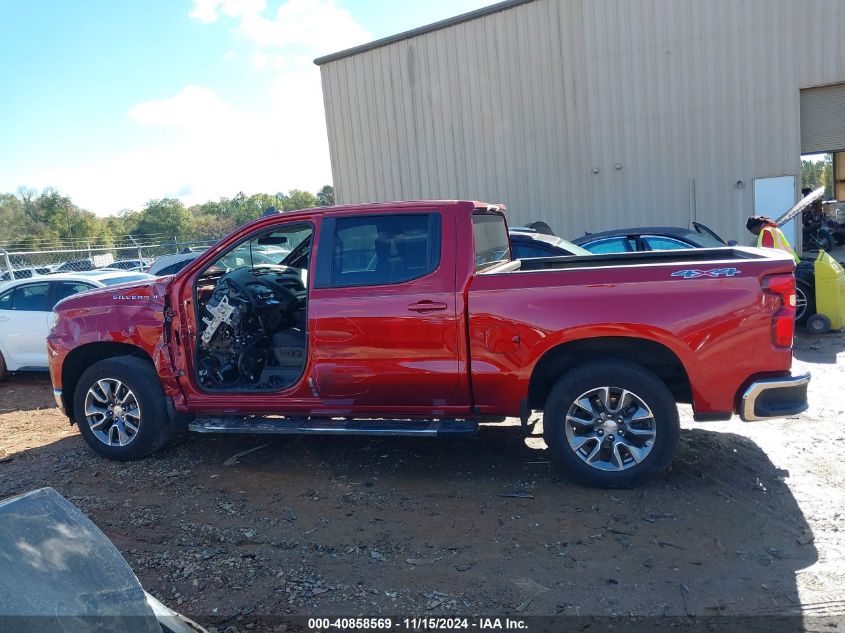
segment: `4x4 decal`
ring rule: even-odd
[[[715,278],[724,277],[732,277],[740,274],[740,270],[735,268],[720,268],[707,270],[690,269],[677,271],[671,274],[672,277],[680,277],[685,279],[689,279],[703,277]]]

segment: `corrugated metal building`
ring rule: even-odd
[[[610,228],[651,224],[686,225],[697,218],[727,238],[745,239],[744,219],[754,211],[754,180],[793,174],[800,189],[800,154],[845,149],[845,88],[833,85],[845,81],[845,2],[838,0],[513,0],[316,60],[321,69],[334,183],[338,203],[433,198],[471,198],[508,204],[513,225],[543,218],[563,237]]]

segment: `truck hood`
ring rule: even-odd
[[[154,310],[160,310],[163,305],[167,290],[173,277],[153,279],[141,282],[131,282],[94,289],[68,297],[57,304],[54,310],[61,312],[115,306],[130,306],[134,308],[141,308],[148,307]]]

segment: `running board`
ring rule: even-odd
[[[355,419],[262,417],[258,416],[203,416],[189,424],[189,430],[200,433],[255,434],[300,434],[345,435],[408,436],[437,436],[472,435],[478,432],[478,423],[474,421],[449,419],[431,420]]]

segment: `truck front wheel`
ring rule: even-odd
[[[627,488],[639,485],[665,469],[673,458],[679,439],[679,422],[677,408],[671,392],[654,373],[637,364],[620,360],[597,360],[576,366],[559,378],[550,391],[544,412],[544,438],[554,463],[573,479],[588,485],[609,488]]]
[[[141,458],[161,448],[166,442],[170,434],[170,425],[165,404],[164,394],[156,372],[150,363],[134,357],[127,356],[104,359],[95,363],[84,372],[77,383],[74,394],[74,418],[85,441],[98,454],[111,459],[123,461]]]

